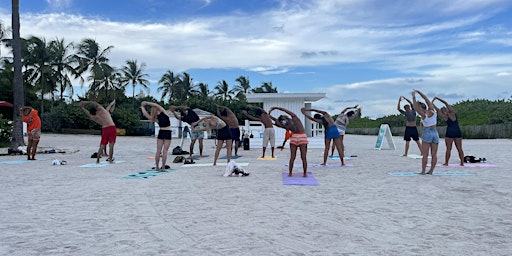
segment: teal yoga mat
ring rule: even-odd
[[[477,175],[475,173],[461,172],[446,172],[434,171],[433,176],[473,176]],[[398,177],[402,177],[421,176],[431,176],[429,175],[421,175],[420,173],[416,172],[389,172],[386,174],[393,176]]]
[[[239,156],[233,155],[232,154],[231,159],[237,159],[241,157],[242,157],[244,156]],[[227,156],[221,156],[223,157],[219,157],[218,159],[227,159]]]
[[[88,168],[97,168],[104,167],[109,165],[113,165],[111,163],[105,162],[101,162],[99,163],[92,163],[79,166],[79,167]],[[125,161],[114,161],[114,164],[116,164],[124,162]]]
[[[122,176],[122,178],[131,179],[145,179],[157,176],[174,171],[173,169],[168,169],[164,171],[159,171],[151,170],[139,172],[137,173],[124,176]]]
[[[1,161],[0,164],[10,164],[8,165],[15,164],[22,164],[26,163],[33,162],[33,160],[20,159],[18,160],[13,160],[5,161]],[[44,161],[49,159],[47,158],[39,158],[34,161]]]

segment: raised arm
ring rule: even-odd
[[[181,110],[188,108],[184,106],[173,106],[172,104],[169,108],[169,109],[178,120],[182,120],[181,117],[181,115],[178,115],[175,110],[178,109],[183,109]]]
[[[401,114],[402,113],[401,104],[401,100],[405,97],[401,96],[400,96],[398,100],[397,107],[397,112],[398,110]]]
[[[89,110],[86,109],[85,106],[94,103],[91,101],[81,101],[79,105],[82,110],[89,118],[94,119],[94,117],[90,114]]]
[[[216,119],[218,117],[211,115],[204,117],[195,122],[192,123],[191,126],[197,126],[198,124],[207,120],[210,120],[214,118]]]
[[[147,105],[155,108],[162,112],[165,112],[165,109],[163,107],[156,103],[144,101],[140,104],[143,106],[146,106]]]
[[[429,109],[435,109],[432,103],[425,94],[418,90],[415,90],[415,92],[417,92],[424,100]]]
[[[313,109],[311,109],[301,108],[301,111],[304,116],[308,119],[314,122],[321,123],[320,121],[314,118],[310,115],[305,112],[312,111],[313,111],[317,112]]]
[[[416,99],[416,95],[417,91],[415,90],[411,92],[412,97],[413,101],[413,105],[416,110],[416,111],[421,117],[423,120],[425,117],[425,110],[421,107],[420,107],[419,103]]]
[[[107,106],[106,110],[110,113],[111,113],[113,112],[115,108],[116,101],[115,99]]]
[[[146,106],[148,102],[144,101],[141,104],[141,110],[144,117],[145,117],[149,120],[154,121],[150,114],[147,111],[145,107]]]
[[[261,121],[261,119],[253,116],[249,114],[246,110],[242,110],[242,113],[248,117],[248,119],[249,119],[253,121]]]
[[[280,107],[272,107],[269,112],[269,113],[273,111],[274,110],[279,110],[284,112],[291,116],[292,118],[297,116],[296,115],[296,114],[287,109]]]

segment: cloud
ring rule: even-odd
[[[67,42],[79,42],[85,38],[94,38],[102,47],[115,46],[109,55],[112,65],[120,67],[129,58],[144,62],[152,72],[170,69],[177,72],[193,69],[226,70],[230,69],[245,70],[272,78],[295,77],[295,81],[282,86],[275,83],[279,91],[311,92],[326,92],[328,97],[316,103],[327,110],[340,111],[344,104],[359,103],[364,106],[364,113],[373,117],[396,112],[396,101],[400,95],[409,96],[412,89],[420,89],[432,94],[443,95],[453,101],[485,97],[492,98],[503,97],[500,93],[507,92],[512,68],[511,38],[512,32],[507,23],[501,24],[493,18],[509,11],[511,2],[503,0],[407,1],[390,3],[378,0],[350,0],[298,1],[281,1],[278,7],[253,13],[176,17],[175,21],[148,22],[144,21],[121,22],[83,15],[74,15],[56,11],[44,14],[22,13],[22,36],[43,36],[48,40],[64,37]],[[48,1],[53,10],[65,10],[72,1]],[[0,20],[10,21],[10,11],[0,9]],[[198,1],[203,6],[213,5],[214,1]],[[310,76],[318,77],[311,83],[306,79]],[[331,64],[341,68],[329,68]],[[360,69],[360,74],[351,78]],[[156,81],[159,77],[149,78]]]

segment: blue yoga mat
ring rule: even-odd
[[[338,160],[340,159],[339,155],[335,155],[333,156],[328,156],[328,159],[334,160]],[[344,160],[355,160],[355,159],[348,156],[346,156],[345,155]]]
[[[104,167],[112,164],[108,162],[101,162],[99,163],[92,163],[79,166],[80,167],[91,168],[95,168]],[[125,162],[123,161],[114,161],[114,164]]]
[[[237,159],[243,156],[239,156],[233,155],[232,154],[231,159]],[[219,157],[218,159],[227,159],[227,156],[221,156],[223,157]]]
[[[477,175],[475,173],[461,172],[444,172],[434,171],[433,176],[473,176]],[[421,175],[420,173],[414,172],[389,172],[386,174],[393,176],[398,177],[402,177],[421,176],[429,176],[427,175]]]
[[[288,176],[288,172],[282,172],[283,185],[294,185],[313,186],[317,186],[319,185],[317,181],[311,172],[307,172],[308,177],[303,177],[303,172],[301,172],[293,173],[293,176]]]
[[[161,175],[162,174],[168,173],[174,170],[171,169],[168,169],[164,171],[159,171],[151,170],[140,172],[137,173],[124,176],[121,178],[134,179],[145,179]]]
[[[0,164],[20,164],[32,162],[33,160],[20,159],[18,160],[13,160],[5,161],[1,161]],[[49,159],[47,158],[39,158],[34,161],[44,161]]]

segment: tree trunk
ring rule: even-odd
[[[12,0],[12,26],[13,36],[12,41],[14,64],[13,89],[13,122],[14,120],[12,139],[10,149],[15,150],[20,146],[25,144],[23,136],[23,126],[22,119],[20,115],[19,110],[25,104],[23,83],[22,74],[21,51],[20,26],[19,7],[19,0]]]

